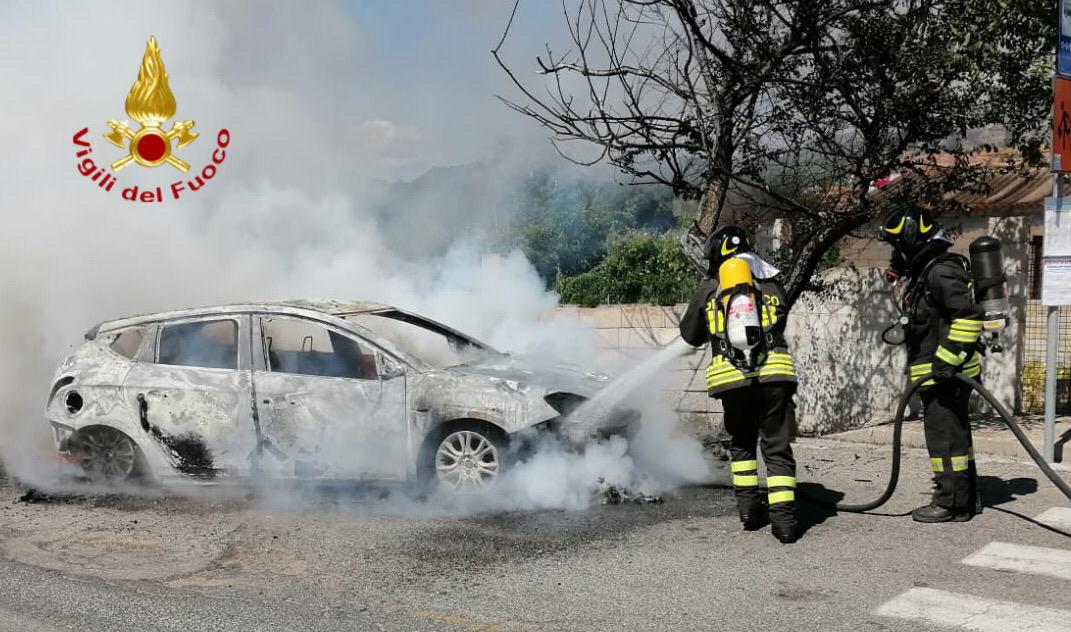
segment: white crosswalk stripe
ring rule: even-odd
[[[1041,523],[1054,528],[1064,530],[1071,530],[1071,508],[1065,507],[1053,507],[1039,515],[1034,519]]]
[[[1071,632],[1071,610],[1066,610],[984,598],[927,588],[913,588],[884,604],[876,611],[878,615],[926,623],[936,626],[980,632],[1004,632],[1008,630],[1020,630],[1034,632]],[[1071,581],[1071,551],[1052,548],[997,542],[991,542],[978,551],[963,559],[961,563],[971,567],[1046,576]],[[1057,529],[1071,530],[1071,508],[1053,507],[1035,518],[1038,522]]]
[[[1042,547],[996,542],[992,542],[974,554],[964,559],[962,563],[971,566],[1006,571],[1014,571],[1031,574],[1048,576],[1071,581],[1071,551]]]
[[[1071,611],[1029,606],[1014,602],[987,599],[927,588],[913,588],[880,607],[877,611],[879,615],[980,632],[1006,632],[1010,630],[1036,632],[1067,632],[1071,627]]]

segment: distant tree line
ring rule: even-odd
[[[560,293],[562,302],[591,306],[602,303],[642,303],[671,304],[687,300],[697,281],[694,271],[678,245],[679,234],[694,218],[695,204],[676,202],[671,188],[662,186],[624,186],[609,179],[597,180],[548,168],[535,170],[521,184],[516,214],[500,236],[504,246],[521,249],[550,288]]]

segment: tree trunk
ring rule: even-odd
[[[715,177],[708,181],[700,202],[697,224],[705,236],[709,236],[717,226],[735,223],[737,219],[734,210],[724,207],[724,200],[728,187],[728,178]]]

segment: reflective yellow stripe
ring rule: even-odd
[[[771,505],[781,503],[794,501],[794,491],[780,491],[776,492],[770,492],[768,495],[768,503]]]
[[[732,484],[737,487],[757,487],[759,484],[759,479],[758,475],[741,475],[737,474],[732,476]]]
[[[943,473],[944,471],[943,458],[932,458],[932,456],[930,460],[931,462],[934,473]]]
[[[796,376],[795,371],[785,370],[778,370],[776,371],[764,371],[760,372],[759,377],[783,376],[787,377],[791,377],[795,378]]]
[[[758,373],[760,377],[775,376],[779,376],[796,377],[795,373],[794,360],[790,354],[778,352],[773,352],[768,355],[764,364],[759,367]]]
[[[963,374],[968,377],[975,378],[979,376],[981,372],[981,366],[975,366],[973,367],[969,367],[964,369]]]
[[[978,341],[979,335],[977,334],[968,334],[955,331],[951,331],[948,336],[948,340],[954,342],[966,344],[972,344]]]
[[[714,388],[725,385],[743,381],[749,377],[742,374],[738,374],[730,377],[715,379],[707,379],[707,388]]]
[[[952,472],[958,472],[967,470],[968,468],[969,457],[966,455],[961,456],[955,456],[951,457]]]
[[[746,374],[739,370],[721,355],[713,357],[711,363],[706,372],[706,384],[709,389],[713,389],[730,384],[742,381],[750,377],[754,377],[755,374]]]
[[[758,460],[748,460],[746,461],[735,461],[731,463],[731,471],[735,473],[754,471],[758,469]]]
[[[725,331],[724,320],[724,315],[721,309],[718,307],[715,299],[711,299],[708,303],[706,308],[708,327],[711,334],[720,334]]]
[[[767,486],[771,488],[776,487],[790,487],[794,488],[796,485],[796,479],[792,476],[767,476]]]
[[[733,374],[740,373],[740,371],[734,367],[724,368],[708,369],[706,374],[708,379],[725,377]]]
[[[964,363],[966,354],[957,355],[942,346],[938,346],[934,355],[939,359],[954,366],[958,366]]]
[[[979,320],[957,318],[952,320],[952,326],[970,330],[982,331],[983,326],[983,321]]]

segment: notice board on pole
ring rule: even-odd
[[[1045,204],[1045,231],[1043,243],[1042,276],[1042,304],[1048,306],[1071,305],[1071,198],[1047,198]]]

